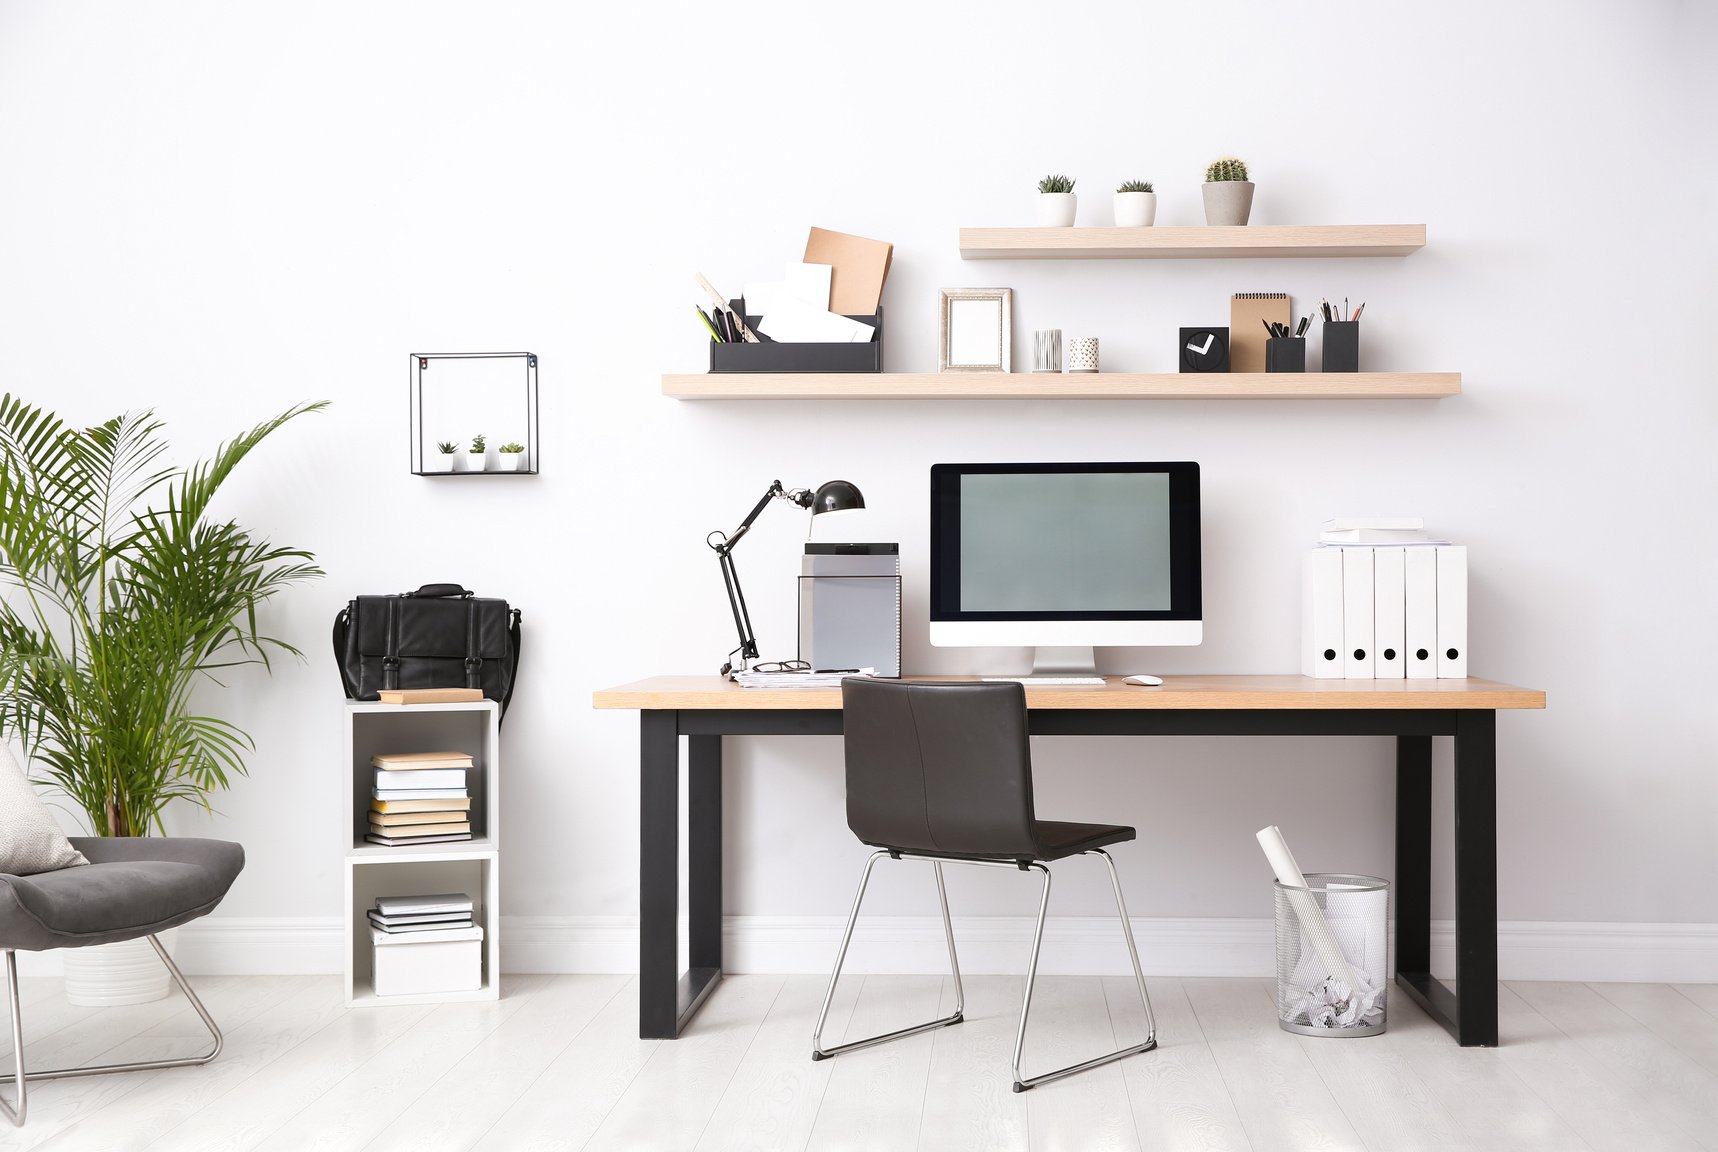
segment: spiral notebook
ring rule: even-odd
[[[1290,323],[1292,311],[1290,296],[1286,293],[1238,293],[1233,295],[1231,305],[1230,348],[1230,373],[1264,372],[1266,368],[1266,343],[1270,335],[1265,326],[1267,322]]]

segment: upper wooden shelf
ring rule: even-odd
[[[1392,225],[1304,225],[1184,227],[961,228],[960,249],[963,260],[1026,259],[1151,259],[1368,257],[1407,256],[1426,245],[1425,224]]]
[[[1461,394],[1461,374],[1453,373],[1220,373],[1206,374],[1154,373],[804,373],[714,373],[663,375],[662,394],[679,399],[1116,399],[1143,398],[1234,399],[1253,398],[1364,399],[1434,399]]]

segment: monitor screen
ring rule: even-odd
[[[1201,614],[1198,467],[1194,462],[1154,463],[942,464],[932,467],[931,616],[932,624],[966,622],[1033,624],[1198,622]],[[1076,630],[1102,639],[1068,639],[1066,629],[1024,630],[993,631],[989,642],[974,634],[969,643],[1198,643],[1170,637],[1187,635],[1187,628]]]

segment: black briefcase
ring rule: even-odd
[[[431,584],[399,595],[366,595],[355,598],[335,618],[332,643],[347,698],[374,701],[382,689],[464,687],[481,689],[487,698],[499,702],[504,716],[515,686],[520,649],[520,614],[501,599],[480,598],[457,584]]]

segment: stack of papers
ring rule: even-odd
[[[1328,519],[1323,523],[1318,540],[1320,545],[1337,546],[1381,545],[1386,546],[1429,546],[1450,544],[1449,540],[1430,536],[1423,528],[1423,520],[1418,517],[1340,517]]]
[[[829,311],[833,267],[827,264],[799,263],[787,265],[783,280],[747,283],[744,287],[745,310],[759,332],[778,342],[805,343],[867,343],[875,337],[874,326]]]
[[[730,674],[734,682],[745,688],[838,688],[845,677],[856,675],[874,675],[875,668],[863,668],[831,671],[796,671],[762,672],[747,670],[736,671]]]

